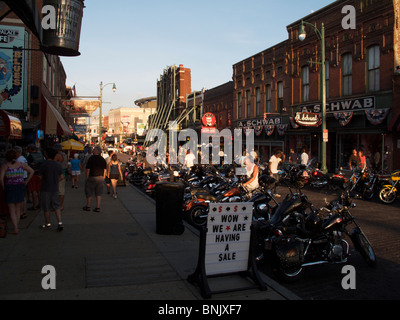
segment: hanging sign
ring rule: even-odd
[[[253,211],[252,203],[229,203],[225,204],[210,204],[208,220],[208,230],[206,244],[205,266],[207,276],[219,275],[247,271],[248,269],[251,234],[251,227]]]
[[[208,127],[211,128],[216,126],[216,124],[217,120],[215,115],[211,113],[207,113],[203,116],[202,120],[202,124],[203,122],[204,127]]]
[[[302,126],[309,127],[313,127],[319,126],[321,119],[320,115],[316,113],[297,113],[295,119],[296,123],[297,123]]]

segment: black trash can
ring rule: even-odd
[[[156,184],[156,220],[157,234],[164,235],[181,235],[184,233],[185,229],[183,222],[183,216],[182,209],[185,186],[183,183],[165,182],[160,182]]]

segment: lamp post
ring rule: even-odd
[[[100,84],[100,108],[99,127],[99,143],[101,147],[102,141],[101,142],[102,136],[102,131],[103,127],[102,114],[103,96],[103,90],[106,86],[111,85],[113,85],[113,89],[112,87],[113,92],[116,92],[117,88],[115,83],[109,83],[105,85],[104,86],[102,81]]]
[[[318,28],[312,24],[304,21],[302,21],[299,33],[299,40],[304,41],[307,36],[305,29],[305,25],[308,25],[312,27],[319,38],[321,43],[321,89],[322,111],[322,134],[321,157],[322,157],[321,161],[322,165],[321,169],[325,174],[328,172],[327,165],[327,142],[328,142],[325,138],[327,132],[326,121],[326,75],[326,70],[325,59],[326,61],[325,52],[325,30],[324,23],[321,24],[321,30],[318,30]]]

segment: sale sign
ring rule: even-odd
[[[205,263],[207,276],[242,272],[248,270],[249,256],[251,236],[251,228],[253,212],[253,203],[227,203],[225,204],[210,204],[210,209],[208,217],[208,230],[206,244],[206,250]]]

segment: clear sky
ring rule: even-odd
[[[286,26],[335,1],[332,0],[282,0],[278,1],[266,0],[204,0],[200,1],[186,0],[154,0],[150,1],[124,0],[86,0],[85,5],[80,45],[81,56],[72,58],[63,57],[62,61],[67,74],[67,86],[75,85],[79,96],[100,96],[100,81],[106,84],[115,82],[118,90],[113,94],[111,85],[104,88],[104,102],[110,102],[104,105],[104,113],[108,115],[108,110],[123,107],[133,107],[135,100],[156,95],[156,83],[167,66],[183,64],[192,71],[192,90],[210,89],[232,80],[233,68],[234,64],[287,39]]]

